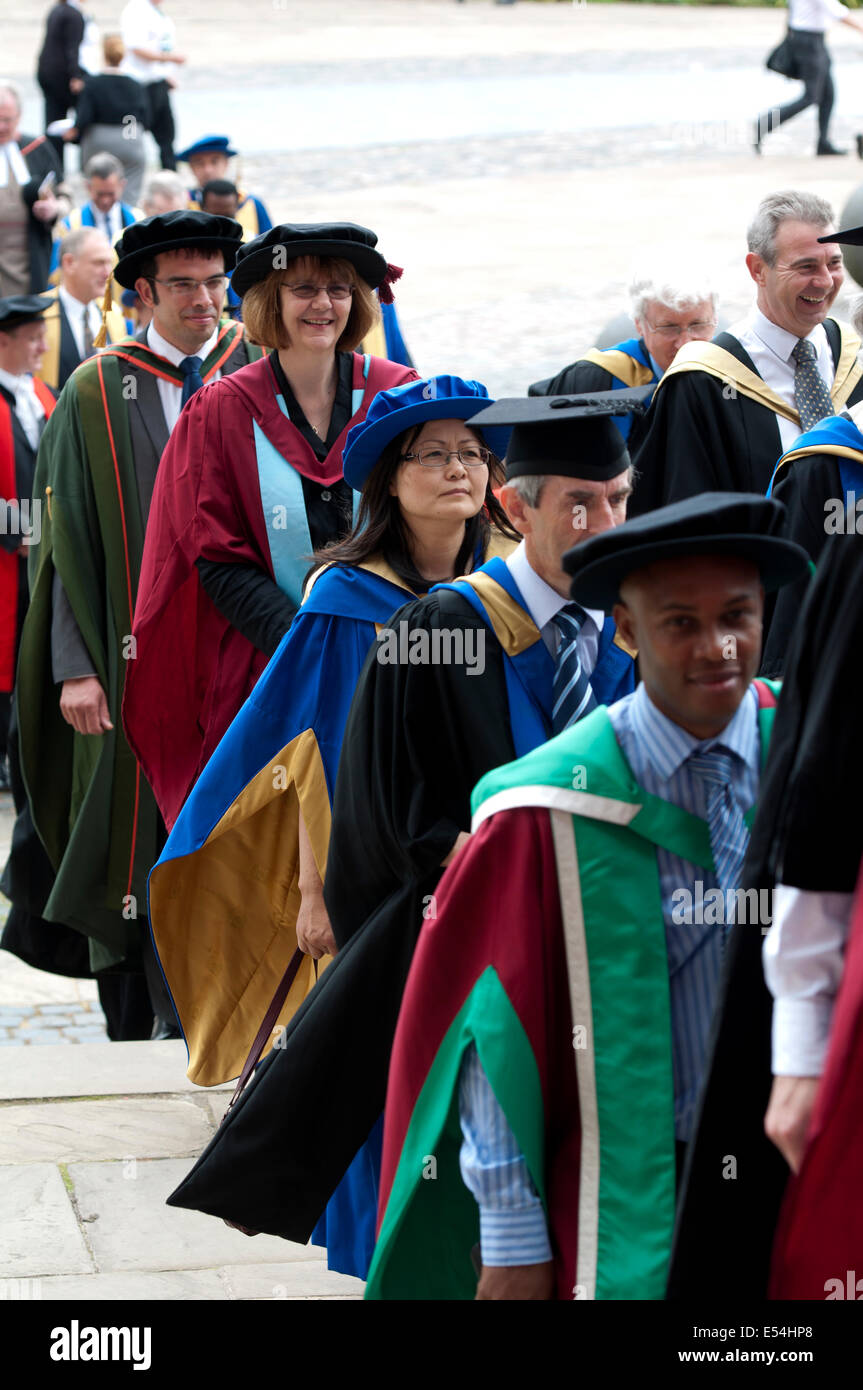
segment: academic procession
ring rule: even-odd
[[[178,75],[195,64],[188,5],[132,0],[122,9],[68,0],[51,8],[39,69],[46,129],[23,131],[21,85],[0,81],[0,795],[10,823],[0,967],[85,988],[110,1066],[159,1071],[152,1091],[223,1103],[158,1194],[158,1223],[183,1220],[186,1268],[206,1265],[188,1231],[230,1231],[312,1257],[368,1301],[565,1301],[631,1304],[632,1329],[651,1336],[647,1304],[709,1341],[745,1306],[744,1322],[809,1328],[778,1345],[753,1337],[735,1359],[805,1359],[823,1328],[806,1304],[858,1297],[863,1266],[863,829],[854,808],[863,767],[853,705],[863,637],[863,557],[854,500],[863,495],[863,295],[854,290],[863,228],[825,194],[818,156],[833,155],[823,110],[811,181],[775,182],[768,150],[746,153],[753,195],[725,252],[748,298],[744,313],[726,310],[715,243],[665,227],[662,247],[632,231],[625,293],[596,304],[612,334],[569,324],[566,353],[513,356],[504,391],[462,351],[433,350],[406,306],[419,247],[387,214],[367,226],[368,200],[306,192],[302,216],[286,216],[279,182],[246,184],[239,145],[216,105],[193,135]],[[561,280],[591,273],[574,223]],[[522,3],[548,36],[569,7]],[[493,221],[464,242],[466,259],[490,255]],[[444,315],[461,295],[443,268],[434,291]],[[66,1096],[89,1097],[88,1048],[77,1077]],[[475,0],[488,36],[510,22]],[[255,13],[259,46],[281,15]],[[25,1075],[39,1048],[16,1047],[15,1067]],[[522,248],[526,292],[540,241]]]

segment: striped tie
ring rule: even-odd
[[[554,734],[560,733],[596,706],[596,702],[589,679],[582,666],[578,648],[578,638],[581,627],[589,615],[576,604],[567,604],[557,614],[554,619],[560,634],[553,685],[553,700],[552,729]]]
[[[822,419],[835,414],[833,403],[827,386],[817,366],[815,346],[806,339],[799,339],[791,354],[795,362],[795,372],[794,385],[795,405],[800,417],[801,431],[806,432]]]
[[[734,768],[734,755],[718,746],[706,751],[697,751],[690,755],[688,762],[693,772],[707,785],[707,817],[716,878],[719,888],[725,893],[739,888],[744,859],[749,840],[749,832],[739,805],[731,790]]]

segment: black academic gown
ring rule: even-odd
[[[667,377],[654,396],[646,420],[646,432],[641,446],[633,454],[633,462],[640,475],[627,511],[630,516],[641,515],[656,508],[707,491],[739,491],[765,494],[782,450],[776,413],[705,371],[689,371]],[[728,333],[720,333],[713,341],[754,372],[754,364],[737,339]],[[826,318],[824,325],[835,364],[839,361],[840,330],[834,321]],[[848,405],[863,399],[863,381],[859,382],[850,396]]]
[[[797,460],[780,472],[772,494],[786,506],[785,534],[805,548],[813,563],[817,564],[829,535],[825,526],[825,500],[843,497],[843,492],[837,456],[825,454],[814,454]],[[809,585],[809,576],[783,587],[777,595],[762,658],[761,673],[771,678],[781,678],[792,635]]]
[[[473,676],[461,665],[386,665],[378,662],[375,648],[366,659],[347,722],[335,792],[324,896],[340,950],[264,1061],[208,1148],[169,1201],[296,1241],[306,1242],[332,1194],[384,1107],[389,1057],[404,986],[424,912],[434,912],[433,894],[458,831],[470,831],[470,791],[483,773],[515,756],[501,650],[473,608],[457,594],[445,589],[400,610],[391,621],[394,627],[409,614],[411,629],[485,628],[485,670]]]
[[[859,816],[849,813],[858,801],[863,775],[863,750],[856,707],[863,669],[863,536],[829,537],[794,633],[742,879],[743,887],[772,890],[777,882],[807,890],[854,891],[863,847]],[[696,1291],[700,1303],[766,1297],[773,1236],[789,1171],[784,1159],[764,1134],[763,1125],[772,1083],[771,1058],[772,999],[762,976],[762,927],[738,925],[731,932],[700,1113],[684,1176],[669,1281],[669,1297],[687,1299]],[[729,1177],[728,1158],[735,1160],[736,1172]]]

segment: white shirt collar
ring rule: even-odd
[[[4,187],[8,184],[10,166],[18,186],[28,183],[31,176],[17,141],[10,141],[4,145],[0,146],[0,173],[0,187]]]
[[[218,326],[208,340],[199,348],[195,354],[189,354],[177,348],[169,342],[156,330],[152,320],[146,329],[146,341],[151,350],[163,357],[176,367],[189,355],[199,356],[203,361],[215,347],[219,330]]]
[[[768,349],[784,362],[790,362],[792,352],[799,340],[797,336],[782,328],[766,317],[756,304],[750,317],[750,325],[752,330]],[[805,337],[812,342],[818,353],[824,333],[823,324],[819,324]]]
[[[525,543],[523,539],[509,557],[506,563],[522,594],[530,614],[540,631],[552,620],[569,600],[560,594],[538,575],[527,559]],[[598,630],[602,631],[605,615],[601,610],[586,610]]]
[[[0,367],[0,385],[4,386],[11,394],[17,397],[20,391],[29,389],[32,390],[32,377],[29,373],[13,374]]]
[[[92,321],[93,307],[102,319],[98,301],[90,301],[85,304],[76,297],[64,286],[58,286],[59,296],[68,317],[74,316],[76,323],[82,319],[82,311],[86,306],[90,311],[90,317]]]

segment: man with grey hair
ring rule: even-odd
[[[715,331],[717,319],[717,297],[706,276],[699,272],[680,273],[670,267],[650,273],[640,269],[631,276],[628,288],[631,312],[638,335],[605,349],[591,348],[554,377],[533,384],[527,393],[531,396],[556,396],[610,391],[657,384],[681,345],[690,339],[710,339]],[[643,437],[644,417],[639,414],[617,417],[615,422],[632,452],[636,451]]]
[[[56,283],[60,254],[60,242],[67,233],[82,227],[94,228],[101,231],[112,247],[126,228],[146,216],[142,209],[123,203],[122,196],[125,186],[125,178],[122,163],[110,153],[100,153],[92,157],[85,166],[84,174],[87,181],[88,199],[81,207],[76,207],[57,225],[51,264],[52,283]]]
[[[649,414],[646,438],[633,460],[642,475],[633,511],[639,513],[706,491],[766,492],[778,458],[819,420],[863,398],[863,368],[856,362],[860,340],[849,326],[827,316],[844,280],[841,249],[832,238],[835,217],[829,204],[816,195],[791,190],[771,194],[763,199],[748,230],[746,267],[757,288],[755,305],[747,316],[709,342],[691,342],[682,347],[658,387]]]
[[[19,133],[21,105],[17,87],[0,79],[0,296],[42,292],[48,281],[52,228],[57,219],[69,212],[70,202],[61,184],[62,172],[53,148],[44,136],[33,137]]]
[[[163,170],[152,175],[145,185],[142,200],[145,216],[160,215],[168,212],[184,210],[189,205],[189,194],[183,179],[175,171]]]
[[[59,283],[49,293],[53,301],[44,318],[47,345],[38,376],[58,393],[81,362],[92,356],[95,342],[102,325],[105,291],[115,263],[114,251],[102,232],[92,227],[84,226],[68,233],[58,245],[60,254]],[[113,300],[105,318],[108,341],[115,344],[128,336],[128,327],[120,306]]]

